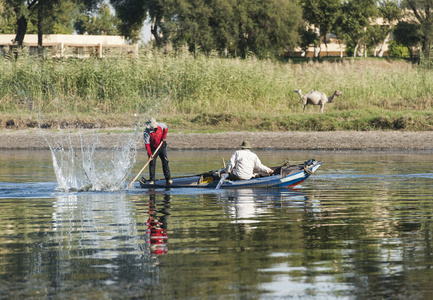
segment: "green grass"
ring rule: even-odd
[[[342,60],[298,63],[251,59],[245,60],[202,56],[194,57],[185,52],[169,55],[144,49],[138,58],[76,59],[49,59],[44,61],[33,57],[22,55],[17,61],[0,58],[0,128],[23,128],[37,126],[38,119],[48,127],[56,127],[74,123],[88,128],[98,124],[103,127],[130,126],[153,115],[170,124],[171,129],[181,131],[198,131],[207,132],[241,130],[298,130],[303,131],[322,130],[432,130],[433,126],[433,72],[401,60],[369,59],[346,59]],[[303,113],[299,95],[293,92],[299,88],[305,93],[313,89],[325,92],[329,97],[336,89],[345,93],[332,103],[326,105],[324,114],[318,114],[319,106],[308,106]]]

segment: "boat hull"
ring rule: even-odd
[[[290,172],[290,174],[284,174],[284,172],[280,172],[281,174],[250,179],[251,180],[240,180],[234,181],[230,180],[226,180],[221,184],[220,188],[290,188],[298,185],[304,181],[311,175],[321,166],[322,162],[313,161],[315,162],[307,166],[302,165],[296,166],[300,170]],[[178,178],[174,178],[172,185],[167,185],[165,180],[159,180],[152,184],[147,183],[143,178],[139,181],[140,187],[145,189],[154,188],[204,188],[215,189],[219,181],[221,169],[216,171],[208,172],[207,175],[213,173],[212,177],[204,177],[204,174],[197,175]]]

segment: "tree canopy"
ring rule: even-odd
[[[415,41],[421,46],[426,57],[430,57],[433,35],[433,25],[432,14],[433,0],[249,0],[58,0],[0,0],[0,33],[16,33],[15,44],[21,46],[26,33],[38,33],[41,46],[42,34],[66,33],[122,35],[134,43],[139,41],[145,22],[149,22],[154,46],[163,47],[170,45],[176,48],[186,47],[193,52],[201,51],[208,54],[214,51],[227,55],[246,57],[252,53],[259,58],[279,56],[300,47],[305,50],[312,45],[318,46],[324,43],[327,47],[327,38],[331,32],[346,43],[346,49],[356,55],[361,46],[363,50],[375,48],[379,45],[385,45],[395,27],[396,39],[405,46],[413,48]],[[407,18],[400,25],[394,26],[399,18],[403,8],[409,11],[412,18]],[[409,35],[411,27],[416,35],[406,42],[404,37]],[[374,23],[377,18],[382,19],[381,23]]]
[[[4,8],[9,14],[6,23],[7,23],[6,30],[13,28],[16,35],[15,42],[18,46],[22,45],[26,33],[38,33],[39,37],[39,44],[41,44],[42,34],[57,33],[73,33],[73,28],[72,23],[77,18],[79,10],[84,11],[94,11],[103,0],[8,0],[4,2]]]
[[[326,45],[326,35],[330,33],[334,30],[340,10],[341,0],[301,0],[301,3],[303,11],[303,17],[309,24],[314,26],[318,30],[319,34],[319,45],[324,42]]]
[[[338,34],[345,39],[348,46],[353,49],[353,55],[356,56],[360,45],[366,42],[365,39],[368,35],[368,30],[372,22],[377,17],[377,8],[375,0],[347,0],[342,3],[341,8],[341,12],[339,15],[337,22],[338,30]]]
[[[422,51],[424,56],[427,60],[431,60],[430,59],[433,37],[433,0],[403,0],[403,7],[411,11],[411,13],[407,15],[410,21],[406,22],[413,25],[419,35]],[[412,43],[414,41],[411,39]]]
[[[118,28],[121,21],[111,14],[109,6],[107,3],[103,3],[98,10],[96,15],[94,14],[87,13],[79,15],[77,19],[74,24],[75,29],[79,34],[102,35],[118,35],[119,31]]]

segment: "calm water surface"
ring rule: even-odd
[[[433,299],[433,255],[433,152],[301,152],[263,151],[258,153],[266,165],[278,165],[288,158],[292,161],[302,161],[312,158],[324,161],[322,167],[296,190],[284,189],[203,190],[199,189],[141,190],[110,192],[56,192],[57,185],[49,151],[20,151],[16,152],[0,152],[0,299],[42,298],[89,299],[119,298],[180,299],[384,299]],[[221,157],[229,159],[231,151],[171,152],[169,156],[173,176],[192,174],[223,167]],[[142,152],[129,181],[145,163]],[[156,170],[162,170],[159,161]]]

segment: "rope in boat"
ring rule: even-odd
[[[309,169],[305,166],[304,165],[304,170],[307,174],[312,175],[314,172]]]

